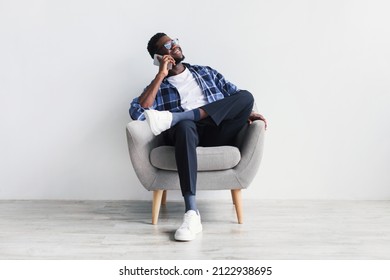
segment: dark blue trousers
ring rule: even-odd
[[[197,167],[197,160],[196,147],[201,146],[208,147],[226,145],[234,145],[235,139],[239,131],[246,125],[254,103],[254,98],[250,92],[243,90],[233,95],[206,105],[201,107],[208,113],[208,117],[200,121],[182,120],[163,134],[166,144],[171,145],[175,147],[175,154],[182,194],[188,194],[196,195]]]

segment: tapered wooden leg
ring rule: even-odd
[[[231,190],[234,204],[235,204],[236,211],[238,223],[241,224],[243,223],[243,219],[242,202],[241,189],[233,189],[235,190]]]
[[[162,205],[166,205],[167,194],[167,190],[164,190],[163,192],[162,199],[161,205],[162,203]]]
[[[157,224],[160,208],[162,199],[163,191],[164,190],[155,190],[154,192],[153,190],[153,194],[152,211],[152,224],[155,225]]]
[[[235,206],[235,201],[234,200],[235,198],[234,197],[233,190],[231,190],[232,201]]]

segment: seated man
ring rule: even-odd
[[[148,51],[152,58],[158,54],[159,70],[152,82],[145,89],[141,95],[133,100],[129,110],[131,119],[147,121],[153,134],[158,135],[162,133],[167,145],[175,146],[175,154],[181,189],[185,204],[184,222],[175,233],[175,239],[181,241],[193,240],[202,229],[201,219],[196,203],[197,161],[196,146],[207,146],[234,145],[234,139],[243,126],[255,120],[266,121],[263,116],[252,111],[254,100],[250,92],[238,89],[235,85],[229,82],[219,73],[210,67],[193,65],[182,62],[185,58],[179,45],[178,39],[172,39],[163,33],[157,33],[150,40],[147,47]]]

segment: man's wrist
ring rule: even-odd
[[[156,79],[158,79],[162,81],[166,76],[164,73],[158,72],[156,76]]]

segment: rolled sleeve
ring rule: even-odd
[[[129,111],[130,117],[134,120],[145,120],[144,112],[145,110],[140,104],[138,100],[138,96],[137,98],[134,98],[130,105]]]

